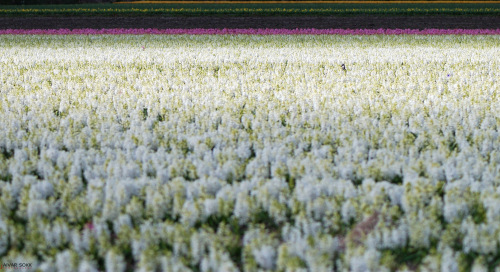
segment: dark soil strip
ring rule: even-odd
[[[91,28],[95,29],[110,28],[155,28],[159,29],[180,28],[192,29],[197,28],[215,28],[219,29],[228,28],[276,28],[287,29],[306,28],[327,29],[331,28],[346,29],[376,29],[380,28],[391,29],[494,29],[500,28],[500,16],[352,16],[348,17],[326,16],[262,16],[238,17],[204,16],[200,17],[43,17],[21,18],[0,18],[0,29],[58,29],[63,28],[72,29]]]

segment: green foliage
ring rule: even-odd
[[[476,197],[473,202],[470,213],[474,222],[474,223],[479,224],[484,223],[486,219],[486,211],[484,206],[477,195]]]
[[[327,4],[211,4],[90,4],[84,4],[79,0],[56,0],[58,5],[41,4],[45,0],[1,0],[0,4],[7,5],[0,7],[0,15],[5,16],[112,16],[118,15],[127,16],[153,16],[157,15],[184,16],[225,15],[295,15],[346,16],[367,14],[380,15],[500,15],[500,10],[496,4],[465,4],[461,3],[453,4]],[[18,6],[24,4],[30,6]]]
[[[412,270],[420,265],[425,257],[429,254],[429,250],[422,248],[415,248],[408,246],[407,247],[388,250],[385,250],[382,255],[381,262],[383,264],[388,265],[391,269],[396,270],[400,265],[405,265]]]

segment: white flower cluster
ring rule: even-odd
[[[500,87],[500,36],[221,36],[14,36],[2,35],[0,41],[0,256],[3,261],[28,261],[41,271],[390,271],[401,270],[444,271],[499,269],[496,262],[500,257]]]

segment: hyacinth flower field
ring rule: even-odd
[[[82,31],[1,30],[0,45],[0,262],[31,263],[34,271],[500,271],[500,37],[498,30],[361,31],[355,32],[303,30],[285,33],[275,30],[213,32],[198,30],[156,33],[152,30],[131,31],[121,30]]]

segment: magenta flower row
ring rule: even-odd
[[[112,35],[133,34],[140,35],[145,34],[168,35],[177,34],[200,35],[236,35],[240,34],[247,35],[500,35],[500,29],[426,29],[422,30],[414,29],[291,29],[199,29],[127,29],[119,28],[117,29],[32,29],[14,29],[0,30],[0,35],[90,35],[103,34]]]

